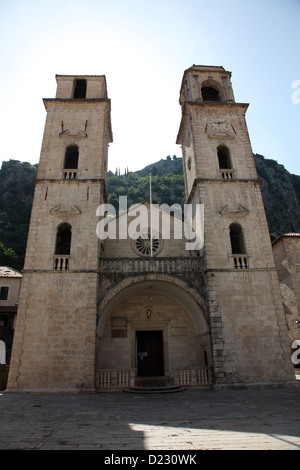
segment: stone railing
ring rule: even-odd
[[[212,383],[211,368],[189,368],[187,369],[173,369],[174,375],[174,381],[175,385],[196,386],[210,386]]]
[[[70,256],[68,255],[55,255],[54,258],[54,263],[53,267],[54,271],[68,271],[70,268]]]
[[[76,169],[64,169],[63,172],[63,179],[66,180],[76,179],[77,178],[78,170]]]
[[[232,169],[221,169],[220,171],[222,179],[225,180],[230,180],[234,179],[234,170]]]
[[[160,257],[154,258],[127,258],[100,258],[99,262],[100,264],[99,268],[101,273],[106,274],[122,274],[155,273],[172,273],[176,274],[197,273],[201,272],[203,269],[203,262],[201,258],[196,257],[190,258],[186,257],[172,258],[164,258]]]
[[[127,370],[100,370],[96,371],[96,389],[100,391],[108,391],[119,390],[126,387],[130,387],[134,386],[135,382],[136,370],[134,369],[129,369]]]
[[[248,269],[249,267],[249,259],[248,255],[244,254],[235,254],[230,257],[233,259],[233,267],[236,269]]]

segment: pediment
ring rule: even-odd
[[[84,131],[80,130],[76,133],[72,133],[68,130],[70,129],[67,129],[65,130],[59,134],[60,138],[68,139],[75,140],[73,139],[79,140],[84,139],[88,137],[88,134]]]
[[[220,215],[224,216],[237,217],[241,217],[246,216],[249,214],[249,210],[244,207],[240,205],[235,207],[227,205],[221,209],[219,213]]]
[[[75,216],[80,214],[82,212],[75,206],[67,207],[65,206],[57,205],[50,210],[50,215],[59,217],[70,216]]]

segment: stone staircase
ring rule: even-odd
[[[168,377],[140,377],[135,379],[135,386],[129,387],[124,388],[123,391],[128,393],[147,394],[172,393],[184,391],[186,387],[179,385],[175,385],[173,380]]]

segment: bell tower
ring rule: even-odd
[[[216,387],[249,383],[285,383],[294,379],[290,355],[288,337],[263,203],[245,117],[248,104],[235,102],[231,81],[231,74],[222,67],[194,65],[184,72],[180,94],[182,117],[177,142],[182,145],[183,163],[187,204],[204,204],[204,246],[203,250],[206,284],[209,307],[214,378]]]
[[[43,99],[47,114],[42,144],[30,224],[14,342],[14,347],[10,369],[8,390],[94,390],[96,318],[98,283],[99,242],[96,233],[96,208],[106,200],[106,184],[108,147],[112,139],[110,116],[110,101],[107,96],[106,76],[72,76],[56,75],[57,89],[56,98]]]

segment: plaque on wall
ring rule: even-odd
[[[121,328],[127,328],[127,318],[125,317],[112,317],[111,320],[111,325],[112,327]]]
[[[111,338],[127,338],[127,329],[120,329],[114,328],[116,329],[111,329]]]

